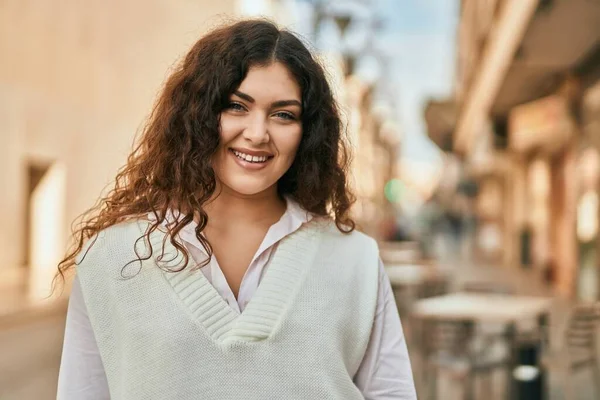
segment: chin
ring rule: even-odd
[[[231,191],[238,194],[246,196],[254,196],[265,192],[275,187],[275,183],[256,182],[252,182],[245,178],[243,179],[236,179],[226,180],[222,181],[223,185],[227,187]]]

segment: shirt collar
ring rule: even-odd
[[[302,223],[307,223],[313,219],[313,214],[305,210],[294,200],[290,196],[285,196],[284,198],[286,202],[286,211],[283,215],[288,214],[293,218]]]
[[[279,224],[285,221],[289,224],[295,226],[299,226],[310,221],[314,218],[313,214],[305,210],[294,200],[289,196],[284,196],[284,200],[286,201],[286,210],[279,221],[275,224]],[[166,228],[170,226],[174,226],[182,216],[176,210],[168,209],[161,227]],[[197,225],[196,221],[192,221],[181,229],[180,236],[184,239],[189,238],[191,234],[195,239],[195,229]],[[156,221],[156,217],[154,213],[151,212],[147,214],[150,221]]]

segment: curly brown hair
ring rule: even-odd
[[[146,218],[150,212],[156,217],[141,239],[148,236],[164,222],[168,210],[178,210],[180,216],[176,224],[168,224],[167,238],[185,256],[184,266],[188,266],[189,254],[175,239],[182,228],[197,219],[196,236],[210,256],[212,252],[210,244],[201,233],[207,225],[208,217],[202,206],[215,194],[216,182],[211,160],[219,145],[220,113],[228,104],[231,95],[240,85],[251,67],[279,62],[286,66],[301,88],[303,108],[302,117],[302,138],[293,164],[278,182],[278,192],[295,200],[305,210],[316,215],[333,218],[338,229],[345,234],[354,230],[355,224],[348,213],[355,199],[348,186],[347,175],[349,156],[343,133],[339,110],[323,69],[298,37],[266,20],[245,20],[212,30],[195,44],[166,82],[163,90],[126,164],[118,173],[112,190],[79,218],[80,222],[73,234],[74,244],[58,267],[57,277],[64,279],[64,273],[76,264],[77,257],[87,241],[106,228],[131,219]],[[153,254],[150,248],[150,254],[133,261],[147,260]]]

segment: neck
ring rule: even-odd
[[[204,207],[209,219],[209,225],[213,226],[218,225],[222,227],[234,225],[247,224],[265,224],[269,226],[278,221],[286,210],[286,202],[277,193],[276,188],[254,195],[249,196],[236,193],[224,187],[221,187],[216,190],[215,195]]]

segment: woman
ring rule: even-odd
[[[217,29],[199,40],[167,82],[139,143],[116,179],[115,187],[85,219],[76,237],[78,246],[59,264],[60,275],[77,264],[77,271],[68,312],[58,391],[58,399],[415,399],[415,394],[407,351],[395,304],[373,240],[355,231],[349,212],[353,200],[347,186],[346,157],[338,111],[323,70],[298,38],[266,21],[244,21]]]

